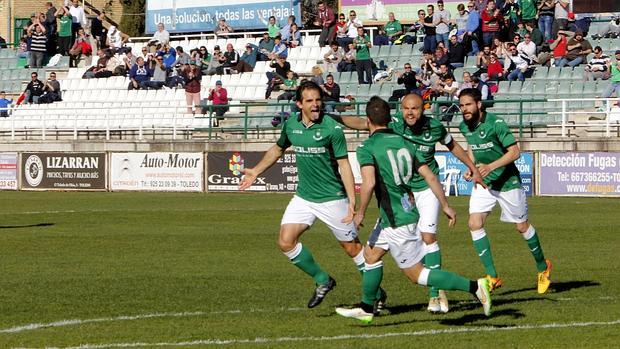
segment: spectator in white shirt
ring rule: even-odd
[[[72,0],[72,5],[69,10],[70,14],[72,17],[72,39],[71,43],[73,46],[77,32],[80,27],[84,27],[86,23],[86,16],[83,7],[79,6],[79,0]]]
[[[536,44],[531,40],[531,36],[528,32],[524,37],[524,41],[519,43],[517,46],[517,50],[520,54],[524,55],[529,58],[532,62],[536,62],[537,57],[536,54],[537,49]]]
[[[348,36],[351,40],[352,42],[358,35],[357,27],[358,28],[363,27],[363,25],[362,21],[357,18],[356,12],[352,10],[349,14],[349,18],[347,22],[348,30]]]
[[[433,17],[433,23],[436,29],[436,39],[437,43],[441,41],[447,45],[449,42],[449,34],[450,30],[449,26],[451,15],[449,11],[444,9],[444,4],[442,0],[438,0],[437,3],[438,10],[434,12]]]
[[[165,29],[165,27],[163,23],[159,23],[158,25],[158,29],[154,34],[151,40],[150,39],[147,45],[153,54],[156,50],[157,46],[160,45],[168,44],[170,40],[170,36],[169,32]]]
[[[603,80],[607,80],[610,76],[610,72],[608,67],[611,62],[610,56],[604,55],[601,46],[596,46],[594,49],[594,56],[588,63],[585,68],[585,79],[586,81],[599,79]]]
[[[514,82],[517,78],[521,81],[526,80],[524,75],[529,67],[529,62],[525,59],[527,58],[517,52],[516,46],[512,43],[508,43],[508,53],[504,61],[504,74],[505,76],[508,72],[507,79]]]

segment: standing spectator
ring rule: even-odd
[[[556,37],[558,32],[567,28],[569,16],[569,1],[561,0],[555,0],[554,15],[554,20],[552,28],[552,37]],[[574,14],[571,13],[573,18],[574,20]]]
[[[324,93],[323,102],[325,106],[325,111],[332,113],[335,111],[335,105],[339,103],[340,99],[340,86],[334,82],[334,78],[332,74],[328,74],[326,77],[326,81],[324,85],[320,85]]]
[[[519,21],[520,13],[520,6],[513,0],[506,0],[502,7],[496,5],[501,11],[505,19],[509,19],[509,23],[508,28],[510,32],[514,32],[514,28],[516,27],[516,23]],[[533,1],[531,0],[525,0],[528,1]]]
[[[155,52],[157,46],[160,45],[168,44],[170,40],[170,36],[169,32],[165,29],[165,27],[163,23],[158,23],[158,26],[157,24],[158,29],[154,34],[152,38],[148,41],[147,46],[148,47],[150,48],[151,52]]]
[[[324,63],[324,67],[323,69],[327,72],[335,72],[339,70],[337,68],[340,63],[344,57],[344,50],[340,47],[336,41],[331,42],[331,49],[323,55]]]
[[[402,25],[401,25],[400,21],[396,20],[393,12],[390,12],[388,16],[388,22],[385,24],[384,29],[389,39],[390,44],[394,44],[400,38],[403,33]]]
[[[226,52],[224,52],[224,56],[226,60],[223,65],[224,69],[224,73],[225,72],[229,74],[233,74],[232,69],[238,65],[240,57],[237,51],[236,51],[231,43],[228,43],[227,46]]]
[[[372,84],[372,62],[369,49],[373,46],[369,38],[365,33],[363,26],[362,28],[357,28],[358,34],[354,42],[356,49],[356,69],[358,76],[358,84]]]
[[[332,40],[335,27],[335,16],[333,10],[326,5],[324,1],[318,1],[318,21],[314,24],[322,28],[319,38],[319,44],[321,48],[329,44]]]
[[[31,72],[31,80],[28,84],[24,91],[26,95],[25,100],[29,103],[33,104],[37,104],[39,97],[43,94],[43,90],[45,85],[38,79],[38,72]]]
[[[479,11],[475,7],[474,2],[470,0],[467,6],[469,13],[466,26],[466,32],[463,38],[466,48],[471,50],[467,55],[476,55],[479,51],[479,38],[478,34],[480,25],[480,15]]]
[[[361,20],[357,18],[356,12],[352,9],[349,13],[349,18],[347,21],[348,33],[348,37],[349,39],[344,42],[346,45],[342,47],[347,51],[348,43],[353,42],[357,36],[357,29],[364,26]]]
[[[348,51],[346,51],[342,60],[338,65],[338,71],[341,72],[351,72],[355,71],[356,50],[355,46],[356,45],[352,42],[348,44]]]
[[[233,32],[233,28],[226,23],[226,19],[222,17],[218,22],[214,31],[216,35],[226,35],[227,33],[231,33]]]
[[[537,17],[537,0],[519,0],[520,12],[520,19],[524,22],[535,21]]]
[[[237,72],[241,73],[246,72],[252,72],[256,64],[257,58],[257,54],[258,46],[248,43],[246,46],[246,50],[240,58],[238,64],[234,68]]]
[[[345,49],[349,41],[348,32],[348,27],[346,19],[344,13],[340,13],[338,17],[338,21],[336,22],[335,29],[336,42],[337,42],[339,46]]]
[[[259,41],[258,48],[259,53],[258,54],[258,60],[263,61],[268,61],[269,59],[268,55],[272,52],[273,49],[275,44],[273,39],[269,37],[269,33],[265,32],[264,34],[263,32],[263,38]]]
[[[437,3],[438,10],[433,15],[433,23],[436,28],[436,42],[444,42],[447,46],[449,39],[449,34],[450,30],[449,26],[451,17],[450,11],[444,9],[444,4],[443,0],[439,0]]]
[[[208,100],[212,101],[213,107],[210,107],[216,116],[213,126],[218,127],[219,125],[219,121],[223,120],[224,114],[229,110],[228,103],[228,99],[227,90],[222,87],[222,82],[218,79],[215,84],[215,88],[210,88],[209,93]]]
[[[220,50],[220,48],[218,45],[214,46],[214,52],[212,56],[211,60],[208,66],[207,75],[211,75],[220,74],[220,76],[223,72],[223,65],[226,60],[226,58]]]
[[[555,10],[555,0],[542,0],[538,6],[538,12],[539,16],[538,21],[538,26],[541,32],[543,33],[545,42],[548,42],[553,39],[552,32]]]
[[[69,10],[72,17],[72,44],[74,43],[77,33],[78,29],[85,26],[86,22],[86,16],[83,7],[79,5],[79,0],[72,0],[72,5]]]
[[[70,58],[69,63],[70,67],[77,67],[79,62],[83,56],[92,56],[92,49],[88,35],[85,32],[83,28],[79,28],[76,37],[74,44],[69,51]]]
[[[274,38],[280,34],[280,28],[277,23],[275,16],[270,16],[268,20],[267,26],[267,30],[269,34],[269,37]],[[262,18],[260,19],[264,21]]]
[[[590,61],[585,68],[585,79],[586,81],[599,79],[604,80],[608,79],[610,73],[609,66],[611,62],[610,57],[603,54],[602,48],[599,46],[594,47],[594,56]]]
[[[130,79],[128,90],[137,90],[143,88],[147,88],[148,84],[143,83],[149,82],[152,75],[152,71],[148,67],[142,57],[138,57],[135,64],[131,67],[129,75]]]
[[[567,51],[566,56],[555,65],[559,67],[564,67],[566,64],[572,68],[586,61],[586,56],[592,52],[592,47],[588,40],[583,39],[583,34],[579,29],[569,41],[568,39],[567,46]]]
[[[464,62],[466,51],[465,53],[465,48],[462,43],[459,43],[456,35],[450,36],[450,42],[448,56],[448,61],[453,68],[462,67],[464,66]]]
[[[105,43],[105,39],[107,36],[107,31],[102,23],[105,19],[105,12],[101,11],[95,18],[91,20],[91,28],[90,32],[92,36],[96,43],[96,49],[104,47]]]
[[[200,83],[202,75],[200,69],[194,64],[189,64],[184,66],[181,72],[181,76],[184,81],[184,86],[186,97],[187,106],[187,110],[188,114],[192,113],[192,102],[198,114],[202,113],[200,93],[201,89],[201,83]]]
[[[9,99],[6,99],[6,92],[4,91],[0,91],[0,117],[4,118],[8,117],[9,106],[11,105],[13,101]]]
[[[123,33],[114,26],[110,26],[107,35],[107,45],[111,49],[113,53],[125,53],[125,49],[124,47],[125,43],[129,40],[129,36],[127,34]]]
[[[48,1],[46,4],[46,8],[45,19],[42,21],[46,29],[47,41],[47,53],[49,57],[55,55],[57,51],[57,23],[55,14],[57,10],[54,6],[53,3]]]
[[[142,88],[147,89],[161,89],[165,84],[168,76],[167,71],[163,63],[163,56],[158,56],[151,62],[152,77],[150,81],[144,81],[142,84]]]
[[[616,62],[609,62],[610,79],[610,84],[607,88],[602,95],[603,98],[610,98],[615,90],[617,101],[616,105],[620,106],[620,50],[616,50],[615,53]]]
[[[30,68],[41,68],[43,65],[43,61],[46,51],[46,45],[47,41],[46,30],[44,26],[40,22],[38,18],[36,18],[33,24],[29,26],[27,31],[31,41],[30,48],[30,60],[29,64]]]
[[[419,24],[423,25],[424,31],[425,33],[423,50],[428,51],[434,52],[436,48],[437,41],[436,34],[436,26],[433,19],[434,17],[434,5],[427,5],[427,16],[423,18],[425,19]]]
[[[508,80],[513,81],[517,80],[517,78],[521,81],[525,80],[525,74],[529,67],[529,63],[527,59],[518,53],[516,46],[512,43],[508,43],[508,49],[509,55],[505,58],[504,65],[504,74],[508,74],[507,77]]]
[[[287,72],[291,70],[291,66],[289,62],[286,61],[286,56],[281,55],[277,59],[272,61],[270,65],[271,68],[275,68],[275,71],[266,73],[268,79],[266,92],[265,93],[265,99],[269,99],[272,91],[278,85],[282,84],[286,76]]]
[[[287,24],[282,27],[277,35],[280,35],[282,39],[286,42],[289,40],[291,31],[291,26],[296,23],[296,18],[294,15],[290,15],[287,20]]]
[[[72,18],[70,14],[69,9],[65,7],[61,7],[55,12],[55,16],[58,17],[59,28],[58,33],[58,45],[60,54],[64,56],[69,55],[69,51],[72,46]]]
[[[495,8],[495,2],[491,0],[488,2],[487,7],[481,14],[483,39],[483,44],[490,44],[493,40],[498,34],[500,30],[500,24],[503,20],[503,17],[501,15],[500,10]]]
[[[421,94],[418,88],[418,81],[420,78],[416,76],[416,72],[412,70],[412,67],[410,63],[404,63],[404,72],[400,71],[396,72],[397,80],[397,85],[404,85],[405,89],[397,89],[393,90],[391,97],[389,99],[390,102],[395,102],[399,100],[404,96],[410,93],[414,93]]]
[[[278,35],[274,40],[274,45],[272,51],[269,53],[268,58],[272,60],[277,59],[277,57],[282,56],[288,57],[288,49],[285,43],[283,43],[281,39]]]
[[[56,78],[56,72],[51,72],[49,78],[45,84],[43,90],[44,94],[39,97],[38,103],[43,104],[52,103],[57,101],[61,101],[61,87],[59,82]]]
[[[285,41],[285,45],[290,48],[294,48],[302,45],[302,39],[301,32],[298,27],[294,22],[291,26],[290,32],[288,37]]]
[[[453,20],[452,19],[452,24],[456,26],[457,30],[456,34],[459,42],[463,42],[463,37],[467,30],[467,24],[469,17],[469,13],[465,10],[465,6],[462,4],[457,4],[457,14]]]

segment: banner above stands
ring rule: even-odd
[[[145,26],[146,33],[152,34],[157,30],[157,23],[164,23],[166,30],[172,33],[186,32],[184,33],[214,31],[220,18],[224,18],[227,24],[235,30],[240,29],[249,29],[266,30],[269,17],[274,15],[280,27],[286,24],[288,16],[293,15],[300,19],[300,0],[211,0],[207,1],[201,0],[148,0],[146,6],[146,17]]]

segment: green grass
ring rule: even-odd
[[[447,315],[432,315],[425,312],[427,290],[408,281],[397,269],[390,257],[386,257],[384,288],[389,292],[389,315],[379,317],[368,327],[336,315],[333,307],[360,301],[360,278],[352,262],[339,247],[322,222],[315,225],[302,239],[325,269],[338,280],[338,287],[314,310],[304,308],[313,287],[312,280],[293,267],[278,250],[276,243],[280,218],[290,196],[273,194],[207,194],[3,192],[0,207],[0,347],[69,347],[87,344],[140,343],[193,343],[195,348],[210,346],[208,340],[230,341],[224,347],[279,348],[350,348],[475,347],[530,347],[534,348],[617,347],[620,336],[620,323],[578,327],[570,323],[609,322],[620,320],[619,292],[620,200],[588,198],[531,198],[529,217],[539,232],[544,252],[554,263],[552,291],[545,295],[535,293],[535,267],[525,243],[511,225],[500,223],[498,210],[490,218],[487,226],[497,267],[506,284],[494,294],[494,315],[487,319],[469,294],[449,292],[452,309]],[[467,198],[452,198],[460,218],[455,229],[448,229],[442,217],[439,236],[445,268],[471,278],[481,277],[484,271],[473,249],[467,226]],[[49,323],[79,318],[79,323],[6,331],[17,326]],[[123,319],[118,317],[160,314],[146,318]],[[377,213],[374,208],[367,216],[368,226]],[[557,328],[540,328],[547,324],[569,325]],[[365,239],[369,231],[366,227],[361,235]],[[422,331],[448,331],[432,334]]]

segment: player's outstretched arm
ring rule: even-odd
[[[428,166],[424,164],[425,165],[420,166],[418,170],[419,173],[425,180],[434,194],[440,202],[444,214],[448,217],[449,221],[449,227],[454,227],[456,223],[456,213],[454,209],[450,207],[446,197],[445,196],[442,186],[437,177]]]
[[[270,167],[281,157],[285,150],[274,144],[268,151],[266,151],[263,157],[255,167],[242,170],[243,176],[241,181],[239,185],[239,190],[244,190],[250,187],[259,175]]]
[[[357,228],[361,227],[364,219],[365,213],[371,200],[376,178],[375,177],[375,170],[374,166],[361,166],[362,184],[360,188],[360,202],[359,209],[355,217],[354,222]]]
[[[468,175],[469,179],[465,178],[468,180],[473,180],[474,185],[479,184],[485,188],[487,187],[483,180],[483,178],[470,157],[466,151],[454,140],[446,145],[453,154],[456,157],[467,166],[469,170]]]
[[[506,152],[503,156],[489,164],[479,164],[478,169],[483,177],[485,177],[494,170],[500,167],[503,167],[519,159],[520,155],[520,149],[517,143],[515,143],[508,147]]]
[[[349,208],[347,216],[342,219],[342,223],[349,223],[353,220],[355,212],[356,199],[355,194],[355,184],[353,174],[348,158],[345,157],[337,160],[341,176],[349,202]]]
[[[342,123],[349,128],[357,130],[368,130],[368,126],[365,118],[358,117],[354,116],[341,116]]]

